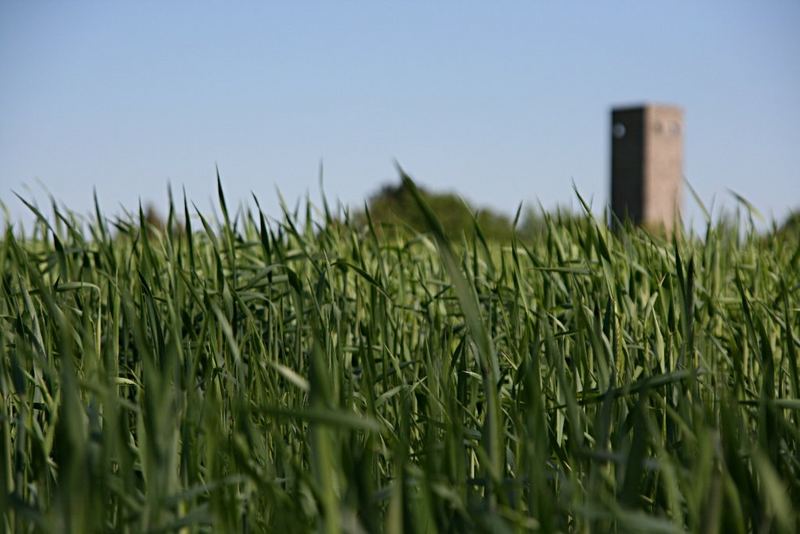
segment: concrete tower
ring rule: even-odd
[[[617,108],[612,110],[611,175],[611,206],[613,214],[622,221],[628,219],[635,224],[654,229],[673,230],[679,222],[683,173],[683,112],[679,107],[663,105],[646,105],[637,107]]]

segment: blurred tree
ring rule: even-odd
[[[476,218],[485,237],[490,240],[509,241],[513,233],[512,222],[507,216],[487,209],[476,210],[458,195],[450,193],[435,193],[420,187],[421,193],[440,221],[449,239],[460,240],[462,235],[470,236],[474,235],[474,222]],[[405,226],[417,231],[427,231],[425,220],[409,191],[401,184],[385,185],[375,194],[370,197],[367,203],[369,212],[377,231],[384,232],[388,230],[395,231]],[[366,222],[365,214],[360,212],[357,216],[359,221]]]
[[[800,208],[791,212],[787,218],[777,231],[777,235],[785,238],[800,239]]]
[[[789,231],[795,233],[800,233],[800,209],[792,211],[784,223],[781,228],[784,231]]]
[[[477,209],[456,194],[432,192],[420,186],[420,191],[428,204],[436,214],[448,237],[455,240],[460,240],[462,236],[472,237],[475,230],[474,221],[477,220],[483,234],[488,241],[509,242],[515,233],[514,223],[510,217],[490,209]],[[397,231],[404,227],[423,232],[427,230],[425,220],[409,191],[401,183],[385,185],[376,193],[369,198],[367,203],[369,212],[378,232]],[[516,236],[523,241],[531,241],[543,235],[547,230],[546,216],[541,208],[528,207],[522,212],[516,227]],[[557,224],[565,224],[586,218],[572,212],[569,208],[560,207],[548,215]],[[366,213],[360,212],[356,214],[356,222],[366,224]]]

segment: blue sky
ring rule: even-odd
[[[732,206],[729,188],[743,195],[767,215],[780,219],[800,204],[800,4],[797,0],[692,2],[265,2],[60,2],[0,0],[0,196],[15,219],[28,217],[12,190],[45,203],[44,187],[60,201],[82,213],[91,210],[93,187],[106,211],[119,213],[119,206],[135,207],[138,199],[163,206],[168,180],[178,191],[182,185],[201,208],[209,208],[215,195],[214,164],[219,164],[229,200],[247,201],[252,190],[269,210],[277,209],[276,186],[291,203],[307,192],[318,198],[318,163],[323,160],[327,195],[355,207],[383,183],[395,179],[394,158],[427,187],[457,191],[474,203],[513,212],[519,202],[575,205],[572,181],[599,212],[608,198],[609,109],[612,105],[650,101],[680,104],[686,111],[685,173],[703,198]],[[699,217],[687,194],[688,218]]]

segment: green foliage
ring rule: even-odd
[[[777,233],[780,238],[784,238],[793,239],[800,242],[800,210],[796,210],[791,213],[778,230]]]
[[[800,272],[797,248],[729,225],[711,226],[705,240],[675,234],[670,242],[629,227],[613,234],[591,217],[542,216],[527,242],[510,235],[502,245],[464,222],[465,209],[427,195],[406,176],[396,202],[416,215],[410,226],[426,233],[383,231],[328,213],[322,227],[287,211],[275,225],[260,210],[231,210],[219,188],[221,222],[192,211],[185,199],[180,218],[174,205],[162,224],[143,212],[115,222],[115,232],[99,210],[89,225],[58,209],[52,222],[41,216],[32,233],[23,238],[8,227],[0,241],[0,511],[5,532],[796,532],[800,502]],[[462,209],[461,226],[447,227],[448,213]]]
[[[440,222],[447,237],[452,240],[459,240],[464,236],[473,236],[475,232],[475,224],[476,220],[487,239],[506,242],[510,241],[513,234],[512,222],[505,215],[486,209],[476,210],[460,197],[450,193],[434,193],[420,187],[418,190],[421,197],[430,208]],[[386,227],[393,229],[406,228],[416,232],[422,232],[428,229],[426,218],[411,193],[401,182],[395,185],[385,185],[367,201],[370,218],[379,228]],[[359,220],[366,218],[362,213]]]

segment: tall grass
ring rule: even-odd
[[[450,243],[430,210],[422,206],[431,232],[404,237],[351,223],[347,213],[288,212],[273,221],[259,209],[231,212],[219,187],[220,222],[171,201],[165,228],[151,226],[143,213],[111,222],[98,209],[88,225],[56,205],[49,221],[33,206],[39,220],[25,238],[7,222],[0,248],[0,452],[2,529],[9,532],[435,532],[612,531],[795,532],[800,500],[800,375],[800,253],[798,245],[730,227],[710,225],[705,240],[679,234],[668,240],[628,227],[614,235],[592,218],[547,218],[547,229],[535,242],[488,243],[478,231],[472,239]]]

